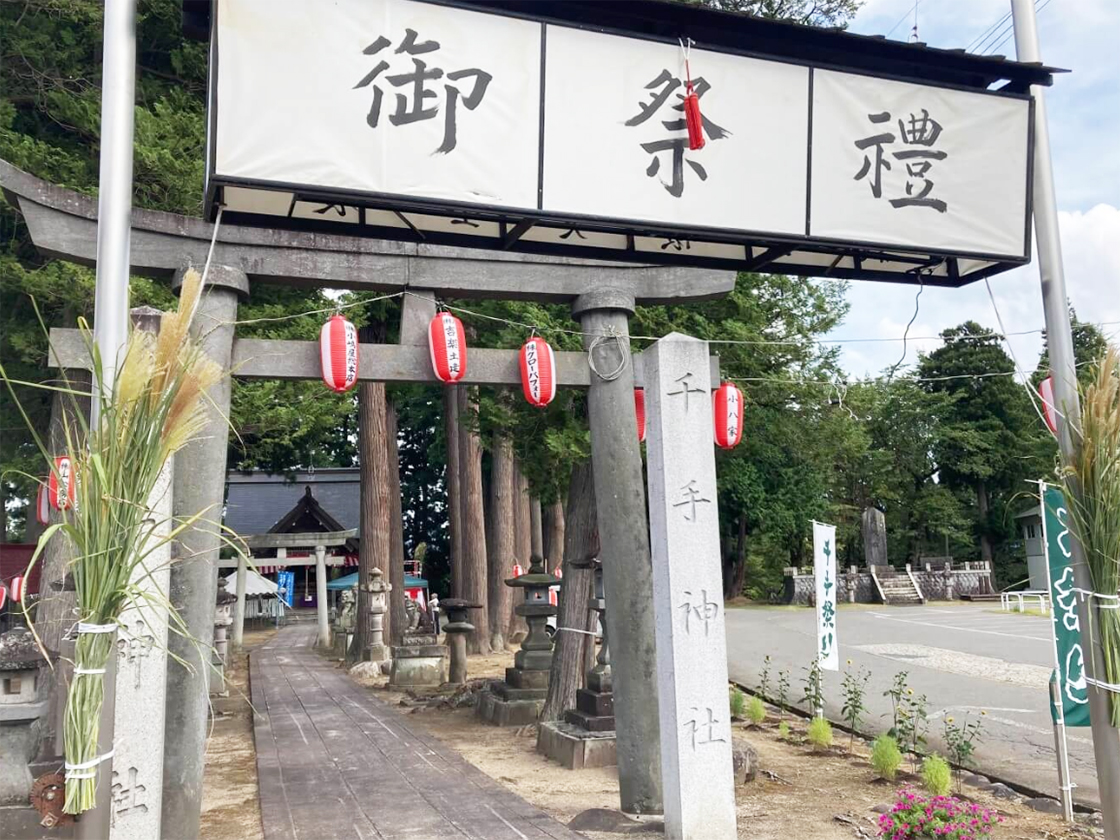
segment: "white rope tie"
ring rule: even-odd
[[[119,627],[115,624],[95,624],[83,622],[79,622],[77,626],[77,634],[105,634],[115,632]]]
[[[562,632],[560,631],[589,635],[598,638],[600,634],[594,631],[588,631],[570,627],[557,627],[555,632]]]
[[[1107,601],[1112,603],[1098,603],[1098,609],[1120,610],[1120,595],[1099,593],[1081,588],[1075,587],[1071,590],[1079,595],[1082,602],[1088,599],[1095,599],[1099,601]]]
[[[91,772],[73,772],[88,770],[95,768],[104,761],[112,758],[115,753],[115,748],[98,757],[85,762],[75,764],[65,763],[64,766],[66,770],[65,779],[92,779],[97,777],[96,768]]]
[[[1103,680],[1099,680],[1086,676],[1084,678],[1087,684],[1095,687],[1103,691],[1120,694],[1120,684],[1110,683]]]
[[[106,668],[84,668],[79,666],[74,668],[73,671],[74,676],[93,675],[101,675],[106,673]]]

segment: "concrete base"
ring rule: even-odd
[[[543,708],[545,698],[535,699],[506,699],[497,695],[491,689],[479,695],[477,710],[478,717],[486,723],[502,727],[513,726],[523,726],[536,723]],[[505,685],[499,682],[494,685]]]
[[[566,722],[555,721],[543,724],[539,727],[537,750],[548,758],[557,762],[568,769],[576,770],[580,769],[613,766],[617,766],[617,752],[615,731],[591,732],[577,728]]]
[[[391,649],[393,654],[389,685],[396,688],[437,688],[448,680],[449,650],[447,646],[437,645],[420,645],[422,646],[395,647]]]

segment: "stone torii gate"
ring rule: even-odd
[[[362,379],[435,383],[426,346],[426,327],[436,308],[435,297],[524,299],[569,304],[601,371],[620,370],[611,379],[592,374],[586,353],[556,353],[559,385],[589,388],[589,417],[609,632],[612,643],[621,806],[628,813],[659,813],[663,807],[649,535],[632,389],[642,382],[641,364],[626,364],[629,317],[637,304],[681,303],[724,296],[734,288],[733,272],[679,267],[657,267],[363,238],[225,225],[218,230],[203,220],[160,212],[132,210],[131,272],[142,275],[173,278],[176,288],[187,265],[203,265],[214,236],[213,257],[195,327],[208,354],[237,377],[319,379],[318,348],[314,342],[266,342],[233,338],[238,304],[257,282],[381,292],[405,292],[400,345],[360,345]],[[168,668],[163,820],[187,837],[198,834],[207,712],[206,667],[192,674],[179,667]],[[23,216],[39,252],[91,266],[96,261],[96,200],[49,184],[0,161],[0,188]],[[209,425],[176,462],[173,513],[179,517],[221,508],[224,488],[230,384],[228,379],[213,389]],[[220,540],[215,528],[199,525],[181,537],[180,561],[173,564],[170,597],[192,635],[205,639],[211,630]],[[472,349],[466,385],[515,385],[520,382],[516,351]],[[73,331],[51,330],[57,367],[81,368],[89,362]],[[169,642],[173,653],[195,663],[199,653],[178,635]],[[595,335],[619,336],[618,342],[591,347]]]

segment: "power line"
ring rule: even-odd
[[[1012,25],[1004,32],[1006,33],[1002,39],[990,49],[988,54],[994,54],[996,50],[1000,49],[1014,34],[1014,29]],[[1036,1],[1036,15],[1040,14],[1053,0],[1046,0],[1039,6]]]
[[[966,47],[966,52],[971,52],[981,41],[986,39],[991,33],[1002,26],[1011,16],[1011,12],[1009,11],[994,23],[990,25],[972,40]]]

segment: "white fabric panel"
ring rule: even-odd
[[[1020,257],[1026,252],[1027,150],[1029,106],[1027,101],[816,69],[813,90],[811,235],[817,237]],[[907,138],[912,138],[910,115],[922,121],[923,111],[942,128],[932,143],[906,142],[898,121],[903,119]],[[923,177],[908,175],[908,165],[921,166],[923,158],[897,159],[894,154],[914,151],[944,153],[944,159],[923,159],[930,164]],[[929,205],[892,207],[891,200],[918,198],[929,181],[933,185],[923,199],[944,201],[944,213]],[[895,138],[882,144],[883,161],[890,169],[876,167],[876,146],[859,149],[855,143],[883,133]],[[879,168],[881,197],[873,196],[872,183]],[[929,139],[934,130],[931,122],[917,137]],[[868,116],[888,113],[890,118],[875,124]],[[866,163],[870,169],[857,180]]]
[[[701,114],[730,134],[718,140],[707,134],[705,147],[694,152],[684,145],[683,192],[676,198],[665,187],[673,184],[673,151],[649,152],[640,145],[688,137],[684,129],[670,130],[662,123],[683,120],[683,112],[673,110],[684,90],[685,68],[679,47],[549,25],[547,29],[543,206],[545,210],[687,225],[800,234],[805,232],[808,89],[807,68],[692,49],[690,65],[694,83],[701,77],[711,86],[700,98]],[[664,72],[681,82],[658,109],[638,125],[629,125],[665,86],[648,87]],[[656,153],[659,172],[646,175]],[[703,181],[690,162],[704,168],[707,178]]]
[[[224,176],[519,207],[537,207],[541,24],[405,0],[224,0],[216,5],[218,54],[216,174]],[[413,74],[418,60],[441,77],[424,83],[423,108],[439,110],[433,118],[393,125],[400,95],[405,97],[406,111],[417,99],[413,82],[390,83],[389,78]],[[465,103],[476,88],[476,75],[450,80],[447,74],[477,68],[493,76],[473,110]],[[446,116],[453,102],[448,86],[460,91],[455,101],[456,146],[448,152],[436,151],[446,144]],[[408,29],[415,31],[415,45],[438,41],[439,49],[411,54],[401,49]],[[376,129],[366,123],[378,87],[383,92]],[[364,86],[358,86],[383,60],[390,65]],[[371,54],[363,54],[383,36],[390,43]]]

